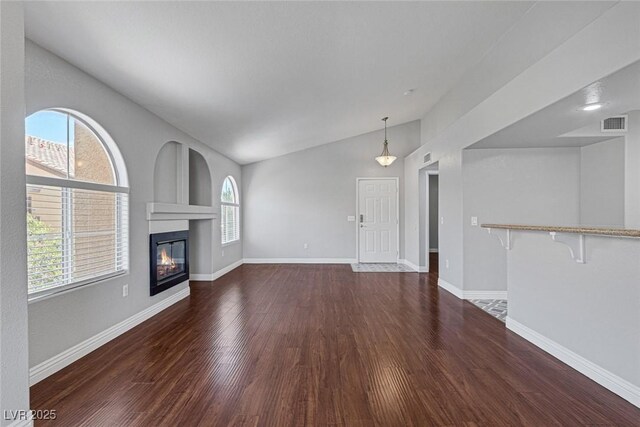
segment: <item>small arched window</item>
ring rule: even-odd
[[[235,181],[232,176],[227,176],[223,182],[221,194],[221,238],[222,244],[226,244],[239,240],[240,236],[239,213],[239,196],[237,186]]]
[[[86,116],[65,110],[52,109],[36,112],[26,119],[25,149],[27,196],[28,291],[30,300],[94,282],[127,272],[128,266],[128,185],[124,164],[115,144],[101,127]]]

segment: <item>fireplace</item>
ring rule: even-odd
[[[185,281],[189,280],[188,231],[178,231],[176,232],[159,233],[150,235],[150,295],[152,296]]]

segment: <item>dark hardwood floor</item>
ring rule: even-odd
[[[640,425],[640,410],[505,329],[505,325],[469,303],[461,301],[436,286],[437,274],[395,273],[352,273],[349,265],[244,265],[214,282],[191,282],[191,296],[31,388],[32,409],[57,409],[56,425],[224,426],[235,425],[312,426],[335,425],[354,426],[519,425],[536,426],[559,425]]]

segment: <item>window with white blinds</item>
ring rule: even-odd
[[[240,216],[239,207],[239,197],[236,183],[233,177],[229,176],[224,179],[221,194],[221,236],[222,244],[230,243],[239,240],[240,236],[240,227],[239,220]]]
[[[45,110],[30,116],[26,122],[27,219],[28,291],[30,299],[62,291],[124,273],[128,270],[128,188],[118,186],[118,175],[114,167],[111,154],[95,131],[78,118],[66,112],[54,110]]]

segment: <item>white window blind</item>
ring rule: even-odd
[[[222,237],[222,243],[228,243],[234,241],[239,240],[239,206],[229,205],[222,204],[221,209],[221,215]]]
[[[128,268],[128,195],[125,189],[71,181],[66,181],[66,185],[47,185],[28,183],[27,187],[28,257],[28,290],[30,297],[46,294],[89,283],[125,272]],[[28,177],[28,181],[39,181],[35,178]]]
[[[232,177],[229,176],[224,179],[221,195],[221,228],[222,244],[228,243],[239,240],[240,235],[239,212],[239,200],[237,186]]]

